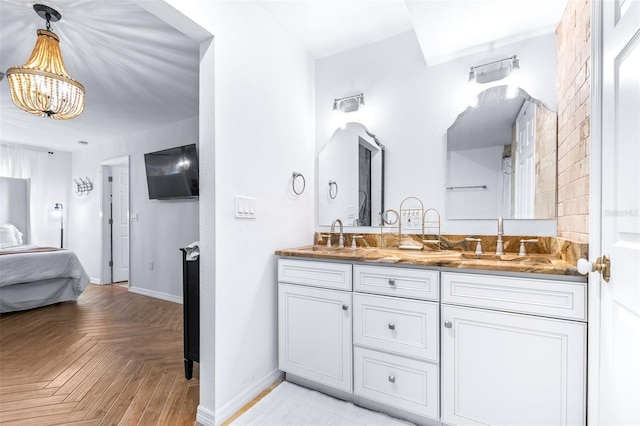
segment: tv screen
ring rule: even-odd
[[[199,196],[198,167],[196,144],[191,144],[155,152],[148,153],[144,155],[149,195],[149,199],[161,199],[191,198]]]

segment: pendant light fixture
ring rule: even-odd
[[[24,65],[9,68],[6,73],[13,102],[21,109],[32,114],[59,120],[75,118],[83,112],[85,90],[84,86],[69,76],[67,72],[61,55],[58,36],[52,32],[50,22],[58,22],[61,18],[61,14],[56,10],[41,4],[36,4],[32,7],[38,15],[46,20],[46,29],[37,29],[37,40],[31,56]]]

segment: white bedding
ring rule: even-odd
[[[65,250],[47,252],[27,253],[26,251],[37,247],[30,245],[25,245],[1,249],[2,253],[9,251],[16,254],[6,254],[0,255],[0,313],[29,309],[70,300],[76,300],[89,283],[89,277],[73,251]]]

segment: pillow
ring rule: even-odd
[[[23,244],[23,235],[14,225],[10,224],[2,224],[0,227],[0,244],[4,247],[15,246]]]

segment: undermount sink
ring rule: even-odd
[[[489,253],[484,253],[479,255],[472,252],[464,252],[460,254],[460,259],[471,260],[476,260],[497,261],[508,262],[531,263],[539,263],[548,264],[552,263],[549,258],[538,255],[528,255],[506,254],[501,255]]]

